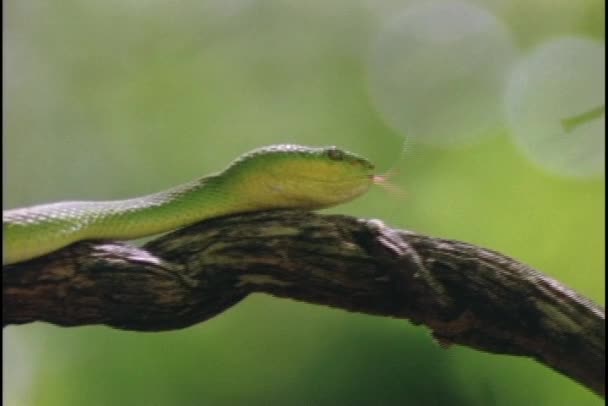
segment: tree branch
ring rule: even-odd
[[[364,313],[408,319],[413,323],[427,325],[441,345],[458,344],[493,353],[529,356],[581,383],[600,395],[605,396],[605,313],[603,309],[554,280],[506,256],[466,243],[435,238],[389,228],[379,221],[295,211],[272,211],[219,218],[194,225],[159,238],[139,248],[120,242],[81,242],[41,258],[3,268],[3,325],[44,321],[63,326],[102,324],[125,330],[156,331],[183,328],[216,316],[254,291]]]

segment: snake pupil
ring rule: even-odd
[[[327,150],[327,155],[330,159],[335,160],[340,160],[344,159],[344,153],[339,149],[335,147],[333,147]]]

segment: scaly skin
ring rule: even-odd
[[[111,239],[128,240],[165,232],[206,219],[230,214],[284,208],[318,209],[335,205],[348,201],[366,192],[374,181],[373,166],[370,162],[356,155],[333,147],[315,148],[293,145],[276,145],[255,150],[241,156],[222,172],[154,194],[125,200],[94,202],[62,202],[3,211],[4,245],[3,265],[25,261],[50,253],[77,241],[89,239]]]

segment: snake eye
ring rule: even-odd
[[[326,153],[329,158],[333,160],[343,160],[344,158],[344,152],[339,149],[335,147],[334,147],[327,149]]]

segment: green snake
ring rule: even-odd
[[[364,193],[379,177],[373,175],[373,165],[367,160],[355,154],[333,147],[314,148],[296,145],[274,145],[254,150],[240,156],[223,171],[154,194],[125,200],[105,201],[84,201],[62,202],[8,210],[3,211],[4,246],[3,265],[12,264],[39,257],[81,240],[108,239],[129,240],[166,232],[207,219],[225,215],[282,208],[317,209],[333,206],[350,200]]]

